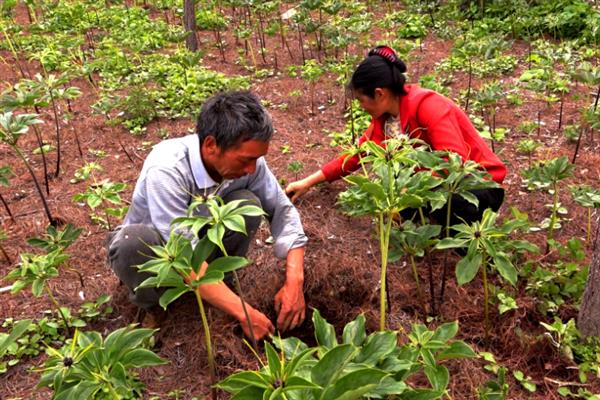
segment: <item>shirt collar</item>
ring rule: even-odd
[[[208,173],[202,160],[198,135],[196,134],[187,136],[186,141],[186,145],[188,149],[189,158],[193,177],[197,187],[200,189],[210,188],[218,185],[218,183],[213,180]]]

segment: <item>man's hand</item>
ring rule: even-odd
[[[252,329],[254,337],[257,341],[262,339],[269,334],[273,334],[275,330],[273,325],[271,322],[264,314],[248,305],[246,305],[249,317],[250,317]],[[241,326],[245,335],[249,338],[252,338],[249,325],[245,315],[240,319]]]
[[[299,326],[305,319],[305,302],[303,292],[302,285],[292,284],[286,283],[275,296],[275,309],[278,314],[277,325],[278,329],[284,331],[293,329]]]

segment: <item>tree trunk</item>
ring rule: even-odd
[[[600,246],[598,245],[600,234],[600,221],[597,221],[596,233],[593,246],[593,255],[587,280],[584,294],[578,317],[578,327],[581,333],[585,336],[595,336],[600,337]]]
[[[195,0],[184,0],[184,26],[185,30],[188,34],[186,40],[186,46],[188,50],[193,51],[198,51],[198,44],[196,34],[196,23],[195,4]]]

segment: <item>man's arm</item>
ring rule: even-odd
[[[303,293],[304,273],[303,267],[304,247],[300,247],[289,250],[287,258],[286,279],[284,284],[275,297],[275,308],[278,313],[277,328],[283,331],[297,327],[305,320],[305,302]]]
[[[223,282],[200,285],[198,289],[201,298],[213,306],[230,315],[239,321],[246,336],[251,337],[249,324],[243,309],[240,297],[236,294]],[[251,322],[252,329],[255,339],[259,340],[269,334],[274,334],[274,328],[270,320],[262,313],[247,303],[245,303]],[[208,266],[205,261],[201,267],[199,276],[203,276]],[[196,275],[192,272],[190,279],[197,279]]]

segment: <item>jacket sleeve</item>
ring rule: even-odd
[[[308,240],[303,229],[298,211],[291,202],[268,167],[263,157],[257,159],[257,169],[255,173],[248,183],[248,189],[254,193],[260,200],[262,209],[266,212],[274,240],[274,253],[279,258],[285,258],[289,250],[300,247],[304,247]]]
[[[451,105],[446,102],[442,97],[432,96],[424,99],[419,106],[417,112],[417,117],[421,126],[427,128],[427,132],[428,140],[433,150],[447,151],[451,151],[460,155],[463,160],[470,159],[471,148],[465,141],[462,133],[460,124]]]
[[[351,173],[359,168],[360,156],[356,153],[354,156],[342,155],[330,161],[322,166],[321,169],[327,181],[332,182]],[[359,139],[358,146],[368,140],[374,140],[379,144],[383,138],[378,138],[374,135],[375,129],[375,120],[372,120],[372,122]]]

